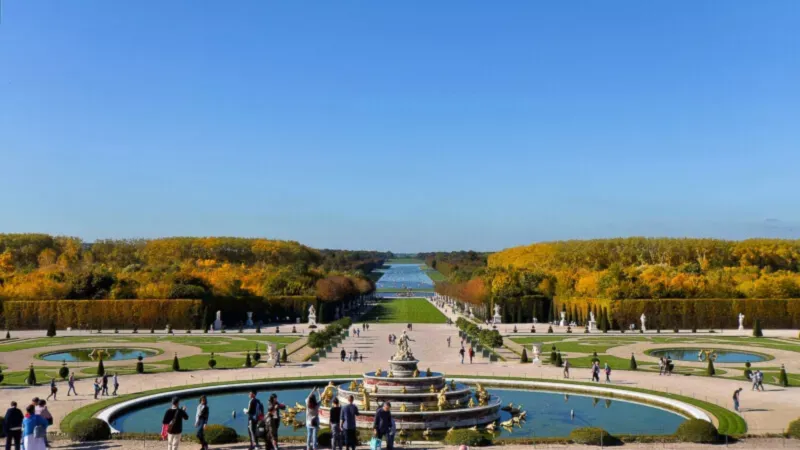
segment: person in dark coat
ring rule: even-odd
[[[341,427],[344,432],[346,450],[355,450],[357,445],[357,432],[356,417],[360,415],[357,407],[354,403],[354,395],[348,395],[348,404],[343,407],[341,413]]]
[[[170,408],[165,413],[162,420],[162,425],[167,425],[167,430],[168,450],[177,450],[181,439],[182,431],[183,421],[189,419],[185,406],[179,407],[179,397],[173,397]]]
[[[376,438],[383,439],[388,434],[392,426],[392,421],[390,408],[391,408],[390,402],[387,401],[376,411],[373,426],[373,433]]]
[[[12,401],[4,416],[3,429],[6,437],[5,450],[11,450],[12,441],[13,439],[15,450],[20,450],[20,445],[22,433],[22,428],[24,416],[22,412],[17,407],[17,402]]]

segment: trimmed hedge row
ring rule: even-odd
[[[607,308],[615,330],[633,323],[638,326],[640,317],[643,312],[646,316],[648,329],[670,329],[674,328],[691,329],[696,327],[717,329],[726,328],[738,328],[738,313],[745,314],[745,326],[751,328],[757,318],[762,328],[800,328],[800,299],[632,299],[614,300],[594,298],[567,298],[555,297],[556,309],[560,311],[563,305],[570,309],[574,307],[584,316],[588,314],[588,307]]]
[[[6,327],[14,329],[47,329],[53,322],[58,329],[73,328],[129,328],[135,326],[142,328],[162,328],[169,324],[174,328],[193,328],[199,320],[202,310],[202,302],[198,300],[53,300],[11,301],[4,304]]]
[[[326,325],[324,330],[320,331],[312,331],[308,337],[308,346],[314,349],[321,349],[326,347],[331,344],[332,340],[338,336],[352,325],[352,320],[348,317],[344,318]]]

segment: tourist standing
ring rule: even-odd
[[[48,401],[52,396],[54,400],[57,400],[57,393],[58,387],[57,389],[55,377],[52,377],[50,383],[50,393],[46,398]]]
[[[606,378],[606,383],[610,383],[610,379],[611,369],[608,363],[606,361],[604,369]]]
[[[459,351],[459,352],[461,359],[461,364],[465,363],[464,362],[465,350],[463,346],[462,346]]]
[[[162,419],[162,427],[166,425],[166,430],[168,446],[168,450],[177,450],[179,447],[182,431],[183,421],[189,419],[185,406],[179,407],[179,397],[172,397],[171,406],[165,413]]]
[[[358,357],[358,353],[357,349],[355,350],[354,351],[354,361],[357,361]]]
[[[22,424],[23,445],[26,450],[46,450],[46,431],[49,424],[46,419],[36,413],[36,407],[31,404],[26,409],[27,416],[23,419]]]
[[[201,445],[201,450],[208,450],[208,444],[205,439],[204,434],[205,428],[208,422],[209,416],[209,409],[207,403],[207,399],[205,395],[202,395],[199,400],[194,424],[197,429],[196,437]]]
[[[118,374],[115,372],[113,376],[113,385],[114,389],[112,395],[116,396],[119,387]]]
[[[13,441],[15,450],[20,450],[20,444],[22,436],[22,430],[24,417],[22,413],[18,408],[16,402],[12,401],[4,416],[3,430],[6,437],[5,444],[5,450],[11,450],[12,442]]]
[[[396,433],[396,425],[394,417],[391,417],[390,421],[391,423],[390,429],[387,435],[387,444],[386,449],[389,450],[393,450],[394,448],[394,440]]]
[[[451,337],[448,336],[447,339],[447,341],[448,349],[451,345]]]
[[[568,359],[564,359],[563,377],[567,379],[569,378],[569,375],[570,363]]]
[[[252,450],[258,447],[257,424],[264,412],[263,404],[256,397],[257,393],[254,390],[250,392],[248,406],[245,410],[248,422],[248,432],[250,440],[250,449]]]
[[[75,389],[75,377],[74,372],[71,372],[69,377],[68,380],[68,391],[67,395],[70,396],[70,392],[74,393],[76,396],[78,395]]]
[[[38,400],[38,406],[35,406],[35,413],[43,418],[47,421],[48,426],[54,424],[54,419],[52,415],[48,410],[46,400],[42,399]],[[46,434],[45,434],[44,438],[45,446],[49,448],[49,445]]]
[[[341,417],[341,423],[345,439],[345,445],[347,450],[355,450],[357,445],[357,439],[356,416],[360,415],[357,407],[354,403],[354,395],[348,395],[348,404],[343,407]]]
[[[390,402],[387,401],[376,411],[373,426],[373,436],[382,440],[389,432],[391,428],[391,422],[392,418],[390,410],[391,407]]]
[[[306,450],[317,450],[317,438],[320,425],[319,420],[319,404],[316,395],[318,391],[318,387],[315,387],[310,393],[306,400],[306,423],[307,431]]]
[[[473,360],[475,353],[473,348],[470,344],[469,351],[469,356],[470,364],[474,363],[473,362]]]
[[[347,354],[346,350],[342,348],[342,350],[340,352],[340,358],[342,362],[344,362],[347,355]]]
[[[343,438],[341,424],[341,407],[338,398],[335,397],[332,401],[332,406],[329,413],[329,421],[332,435],[331,442],[332,450],[343,450]]]
[[[599,373],[600,371],[599,362],[595,361],[592,366],[592,381],[599,382]]]
[[[740,393],[743,389],[742,388],[738,388],[738,389],[734,391],[733,396],[734,410],[738,412],[739,412],[739,405],[740,405],[739,401],[740,397]]]
[[[94,390],[94,399],[98,399],[98,395],[100,394],[101,390],[101,386],[99,381],[96,377],[93,384]]]
[[[286,406],[278,401],[277,394],[272,393],[268,401],[269,406],[268,409],[268,419],[270,422],[270,433],[268,438],[272,440],[272,445],[275,450],[278,450],[278,431],[280,424],[280,410],[285,410]]]
[[[102,390],[101,395],[103,396],[107,396],[109,395],[108,388],[108,381],[109,375],[105,373],[102,377]]]

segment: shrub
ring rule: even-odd
[[[256,349],[256,350],[253,354],[253,359],[256,363],[260,362],[261,356],[260,352]]]
[[[214,358],[214,353],[212,352],[210,356],[210,358],[208,362],[208,366],[212,369],[214,369],[214,368],[217,364],[216,360]]]
[[[132,333],[134,334],[138,334],[138,327],[139,326],[135,325],[133,327]]]
[[[249,368],[252,367],[252,362],[251,357],[249,351],[246,353],[245,366],[245,367]]]
[[[144,369],[143,358],[140,354],[137,359],[136,368],[136,372],[140,374],[142,374],[144,373]]]
[[[779,385],[783,387],[788,387],[789,385],[788,377],[785,368],[782,364],[779,376]]]
[[[550,356],[550,360],[551,365],[556,365],[557,363],[557,354],[555,346],[553,346],[551,350]]]
[[[261,323],[257,324],[255,332],[260,334],[261,332],[261,326],[260,324]]]
[[[792,421],[789,425],[786,432],[787,436],[796,439],[800,439],[800,419],[795,419],[797,420]]]
[[[7,331],[6,335],[6,339],[10,339],[11,338],[10,331]]]
[[[629,368],[631,370],[637,370],[638,367],[637,364],[634,354],[632,352],[631,356]]]
[[[69,368],[67,367],[65,361],[62,366],[59,370],[59,376],[64,380],[66,380],[69,375]]]
[[[491,440],[485,435],[477,431],[466,429],[458,429],[447,433],[444,439],[444,443],[448,445],[458,445],[474,446],[478,447],[491,445]]]
[[[524,347],[520,358],[520,362],[523,363],[527,363],[529,362],[527,352],[525,348]]]
[[[287,348],[283,348],[281,355],[281,362],[284,363],[288,362],[288,355],[286,349]]]
[[[760,319],[756,318],[754,324],[752,334],[755,337],[763,337],[763,334],[760,323]]]
[[[586,445],[601,446],[617,445],[620,441],[603,429],[598,427],[580,427],[572,430],[569,435],[570,440],[577,444]]]
[[[103,362],[102,357],[101,357],[98,363],[97,371],[97,375],[99,376],[103,376],[105,373],[104,365]]]
[[[180,366],[178,358],[177,353],[174,355],[172,367],[173,371],[180,371]]]
[[[591,361],[594,363],[594,362],[598,362],[600,361],[596,351],[593,353]]]
[[[114,332],[115,334],[119,334],[119,329],[115,327]]]
[[[155,332],[155,328],[153,327],[151,327],[150,332],[152,334],[156,333]]]
[[[48,327],[47,332],[47,337],[55,337],[56,335],[56,326],[54,321],[51,321]]]
[[[714,376],[715,374],[715,370],[712,358],[708,358],[708,362],[706,370],[706,375],[709,376]]]
[[[70,438],[74,441],[81,442],[102,441],[110,439],[111,431],[107,422],[97,418],[90,418],[77,423],[73,426],[69,434]]]
[[[556,362],[556,366],[559,367],[563,367],[563,361],[562,356],[560,352],[557,353]]]
[[[701,419],[690,419],[680,424],[675,433],[675,437],[681,441],[695,443],[716,443],[719,439],[719,434],[715,426],[711,423]]]
[[[236,443],[238,439],[238,435],[234,429],[223,425],[215,424],[210,424],[205,429],[205,437],[207,442],[212,445],[223,444],[229,444]]]
[[[554,332],[552,327],[551,324],[548,328],[547,333],[552,333]]]
[[[0,382],[1,384],[4,379],[4,376],[2,372],[2,370],[0,367]]]

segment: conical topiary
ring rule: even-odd
[[[102,357],[99,360],[97,370],[97,374],[98,376],[102,376],[105,374],[105,370]]]
[[[208,366],[212,369],[214,369],[217,364],[216,360],[214,358],[214,353],[212,352],[210,356],[210,358],[208,362]]]
[[[173,371],[180,371],[180,367],[179,360],[177,354],[178,353],[175,353],[172,366]]]
[[[136,372],[140,374],[142,374],[144,373],[144,369],[143,358],[140,354],[137,359],[136,368]]]
[[[34,364],[30,364],[29,373],[26,381],[28,385],[35,386],[37,383],[35,371],[33,365]]]
[[[789,385],[788,377],[785,368],[783,364],[782,363],[779,378],[779,385],[783,387],[788,387]]]
[[[527,352],[525,348],[523,348],[523,349],[520,360],[521,363],[527,363],[529,362]]]
[[[763,337],[763,334],[760,323],[760,319],[756,318],[754,322],[753,331],[752,333],[754,337]]]
[[[288,362],[288,355],[285,347],[282,351],[281,356],[281,362],[284,363]]]
[[[632,370],[637,370],[638,366],[634,355],[633,352],[631,355],[629,369]]]
[[[6,337],[6,339],[10,339],[11,338],[10,331],[11,330],[7,330]]]
[[[708,364],[706,370],[706,375],[709,376],[714,376],[715,374],[715,370],[712,358],[708,358]]]
[[[563,361],[562,356],[560,352],[557,353],[556,362],[556,366],[559,367],[563,367]]]
[[[598,362],[600,361],[596,351],[593,353],[591,361],[594,362]]]
[[[69,375],[69,369],[67,366],[66,361],[62,361],[62,366],[59,370],[59,376],[64,380],[66,380]]]
[[[557,363],[557,356],[556,347],[552,345],[551,350],[550,357],[550,361],[551,365],[556,365]]]
[[[55,337],[56,335],[56,326],[54,322],[52,321],[51,321],[48,327],[47,333],[47,337]]]
[[[252,363],[251,358],[249,351],[246,353],[245,366],[245,367],[249,368],[252,367]]]
[[[1,384],[4,379],[4,376],[2,372],[2,368],[0,366],[0,382]]]

